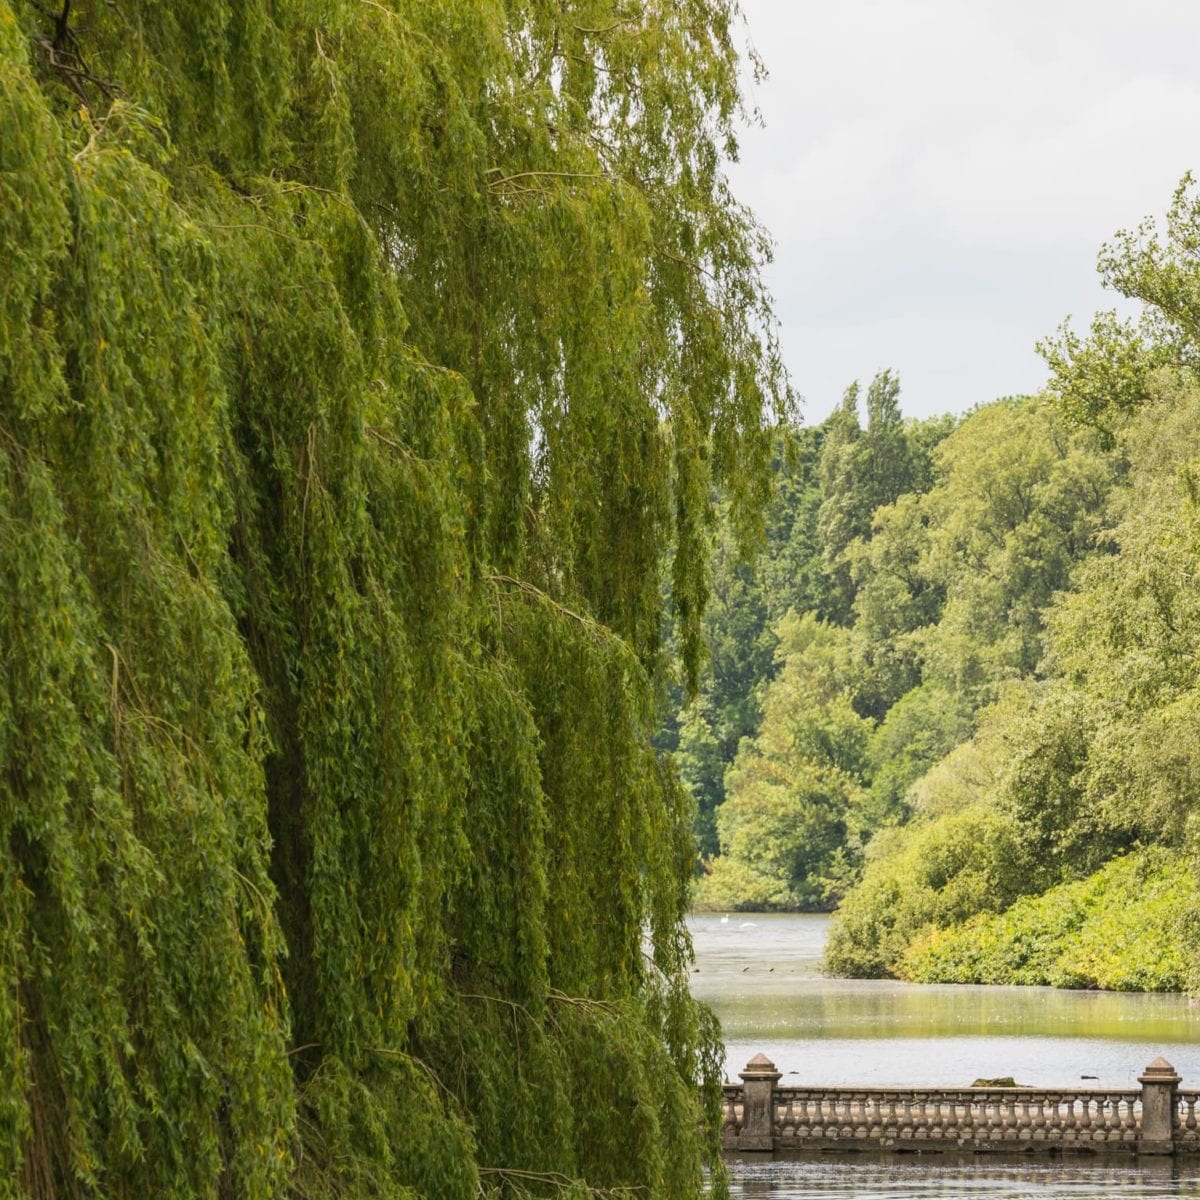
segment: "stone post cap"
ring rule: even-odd
[[[740,1078],[744,1081],[769,1079],[777,1082],[781,1077],[774,1064],[764,1055],[760,1053],[752,1058],[740,1074]]]
[[[1144,1073],[1137,1078],[1140,1083],[1179,1083],[1182,1079],[1176,1072],[1174,1067],[1161,1056],[1154,1059],[1145,1069]]]

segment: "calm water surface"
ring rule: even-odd
[[[819,971],[829,918],[815,915],[701,914],[690,918],[697,958],[692,991],[714,1008],[722,1023],[727,1050],[726,1074],[731,1080],[754,1053],[766,1052],[783,1075],[782,1083],[968,1085],[977,1077],[1013,1076],[1019,1084],[1136,1087],[1136,1077],[1155,1056],[1163,1053],[1190,1086],[1200,1086],[1200,1009],[1179,996],[1057,991],[1053,989],[924,985],[825,978]],[[751,1200],[806,1200],[810,1197],[859,1197],[863,1200],[914,1200],[927,1197],[1016,1198],[1091,1200],[1102,1197],[1200,1197],[1200,1163],[1129,1162],[1098,1164],[1079,1160],[860,1158],[827,1157],[796,1162],[735,1164],[735,1195]]]
[[[748,1200],[818,1200],[853,1197],[857,1200],[923,1200],[954,1197],[966,1200],[1122,1200],[1158,1200],[1200,1197],[1200,1169],[1163,1162],[1125,1162],[1121,1164],[1024,1158],[997,1162],[985,1157],[932,1162],[903,1158],[860,1161],[847,1158],[759,1164],[734,1164],[733,1195]]]

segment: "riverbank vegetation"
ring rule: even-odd
[[[952,927],[926,926],[923,932],[896,949],[896,973],[911,981],[1016,984],[1125,991],[1184,990],[1192,978],[1190,947],[1195,939],[1194,879],[1190,862],[1176,853],[1157,847],[1118,856],[1092,875],[1055,886],[1043,894],[1020,897],[1001,914],[980,914]]]
[[[713,488],[740,540],[751,539],[768,482],[770,433],[789,403],[758,272],[767,243],[723,178],[740,117],[731,4],[718,0],[622,5],[482,2],[0,3],[0,1137],[0,1196],[471,1198],[482,1196],[697,1196],[717,1151],[720,1055],[712,1017],[689,997],[685,910],[693,858],[690,798],[650,745],[664,665],[661,563],[685,675],[697,673]]]
[[[853,394],[822,427],[795,435],[812,452],[778,464],[787,535],[767,548],[776,557],[800,544],[804,565],[794,598],[774,600],[775,568],[735,565],[709,614],[716,647],[757,592],[763,618],[755,636],[773,652],[771,664],[732,701],[718,672],[678,722],[683,770],[714,814],[701,828],[711,850],[695,892],[699,905],[720,908],[837,907],[827,962],[838,973],[938,980],[1173,990],[1197,985],[1194,796],[1200,773],[1200,678],[1195,669],[1200,643],[1200,385],[1193,371],[1200,345],[1200,278],[1194,262],[1200,215],[1194,188],[1178,193],[1161,237],[1146,229],[1118,238],[1101,259],[1109,283],[1147,306],[1138,324],[1101,315],[1086,336],[1065,329],[1043,347],[1050,369],[1045,393],[987,404],[955,423],[890,421],[895,446],[927,445],[923,471],[893,450],[869,514],[852,509],[844,486],[886,428],[877,405],[860,428]],[[748,713],[735,748],[719,739],[732,714]],[[706,728],[720,753],[700,758]]]

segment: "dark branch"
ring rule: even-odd
[[[58,12],[35,1],[35,7],[53,23],[53,36],[40,36],[35,40],[45,55],[48,65],[90,110],[92,102],[88,87],[94,88],[111,102],[117,97],[119,90],[115,84],[99,77],[92,72],[85,61],[77,32],[71,25],[72,0],[63,0],[62,8]]]

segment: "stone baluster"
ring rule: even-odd
[[[1054,1094],[1053,1105],[1051,1109],[1052,1123],[1051,1131],[1055,1140],[1063,1141],[1068,1139],[1073,1115],[1073,1098],[1060,1092]]]
[[[833,1115],[832,1119],[833,1135],[840,1138],[849,1138],[853,1132],[851,1121],[851,1103],[844,1093],[838,1093],[833,1105]]]
[[[828,1131],[830,1122],[829,1107],[829,1100],[823,1095],[818,1095],[813,1102],[814,1117],[813,1126],[813,1137],[820,1137],[828,1136]]]
[[[1122,1121],[1121,1116],[1121,1108],[1122,1102],[1120,1098],[1115,1098],[1110,1102],[1106,1100],[1103,1104],[1103,1110],[1105,1114],[1105,1127],[1106,1131],[1105,1140],[1117,1142],[1121,1140]]]
[[[799,1126],[797,1130],[798,1136],[807,1137],[812,1135],[813,1126],[819,1121],[819,1115],[815,1115],[816,1111],[815,1102],[811,1096],[804,1096],[800,1102]]]
[[[1142,1116],[1138,1150],[1139,1154],[1169,1154],[1174,1152],[1177,1094],[1180,1077],[1164,1058],[1158,1056],[1138,1079],[1142,1087]]]
[[[996,1097],[992,1095],[985,1100],[985,1137],[988,1142],[999,1140],[1000,1134],[1001,1119]]]
[[[919,1129],[918,1136],[928,1140],[935,1125],[935,1107],[933,1094],[927,1091],[919,1093]]]
[[[962,1105],[961,1097],[956,1096],[948,1097],[944,1127],[948,1138],[956,1140],[963,1136]]]
[[[1034,1109],[1031,1127],[1031,1136],[1033,1140],[1040,1141],[1046,1139],[1047,1119],[1047,1098],[1044,1094],[1038,1096],[1034,1102]]]
[[[935,1095],[931,1097],[930,1110],[930,1126],[929,1135],[931,1139],[939,1140],[944,1137],[944,1103],[942,1097]]]
[[[1197,1124],[1196,1107],[1197,1098],[1194,1092],[1184,1095],[1178,1095],[1176,1134],[1190,1149],[1195,1149]]]
[[[996,1140],[1001,1141],[1010,1140],[1011,1131],[1015,1126],[1015,1109],[1012,1097],[1007,1095],[999,1095],[996,1100],[997,1106],[997,1119]]]
[[[1135,1102],[1128,1097],[1123,1097],[1119,1105],[1119,1112],[1120,1116],[1117,1141],[1125,1142],[1136,1141],[1136,1129]]]
[[[781,1138],[793,1138],[796,1133],[797,1121],[792,1097],[788,1098],[780,1103],[780,1111],[778,1124],[779,1128],[779,1134]]]
[[[1049,1094],[1046,1107],[1048,1124],[1047,1128],[1048,1138],[1053,1141],[1063,1141],[1071,1119],[1072,1105],[1069,1097],[1060,1092],[1053,1092]]]
[[[1122,1141],[1136,1143],[1138,1134],[1138,1127],[1139,1123],[1137,1109],[1137,1101],[1131,1098],[1125,1098],[1122,1125]]]
[[[894,1094],[889,1094],[885,1103],[881,1105],[880,1122],[880,1137],[892,1139],[898,1136],[900,1123],[898,1115],[898,1100]]]
[[[855,1101],[852,1112],[851,1124],[854,1130],[853,1137],[864,1139],[870,1136],[871,1118],[871,1103],[869,1095],[864,1093],[855,1097]]]
[[[979,1139],[980,1111],[979,1097],[972,1093],[965,1099],[964,1112],[961,1124],[963,1137],[974,1140]]]
[[[1085,1095],[1077,1095],[1074,1102],[1076,1141],[1091,1141],[1091,1109],[1090,1098]]]
[[[1077,1140],[1078,1132],[1078,1113],[1077,1098],[1074,1093],[1064,1093],[1062,1097],[1062,1115],[1060,1119],[1063,1137],[1064,1141],[1073,1142]]]
[[[963,1097],[962,1108],[958,1123],[960,1138],[971,1140],[977,1139],[978,1111],[977,1098],[972,1094],[968,1094]]]
[[[737,1147],[740,1151],[770,1151],[774,1150],[775,1114],[774,1088],[781,1076],[772,1062],[761,1054],[757,1054],[746,1066],[740,1074],[743,1085],[743,1119]]]

